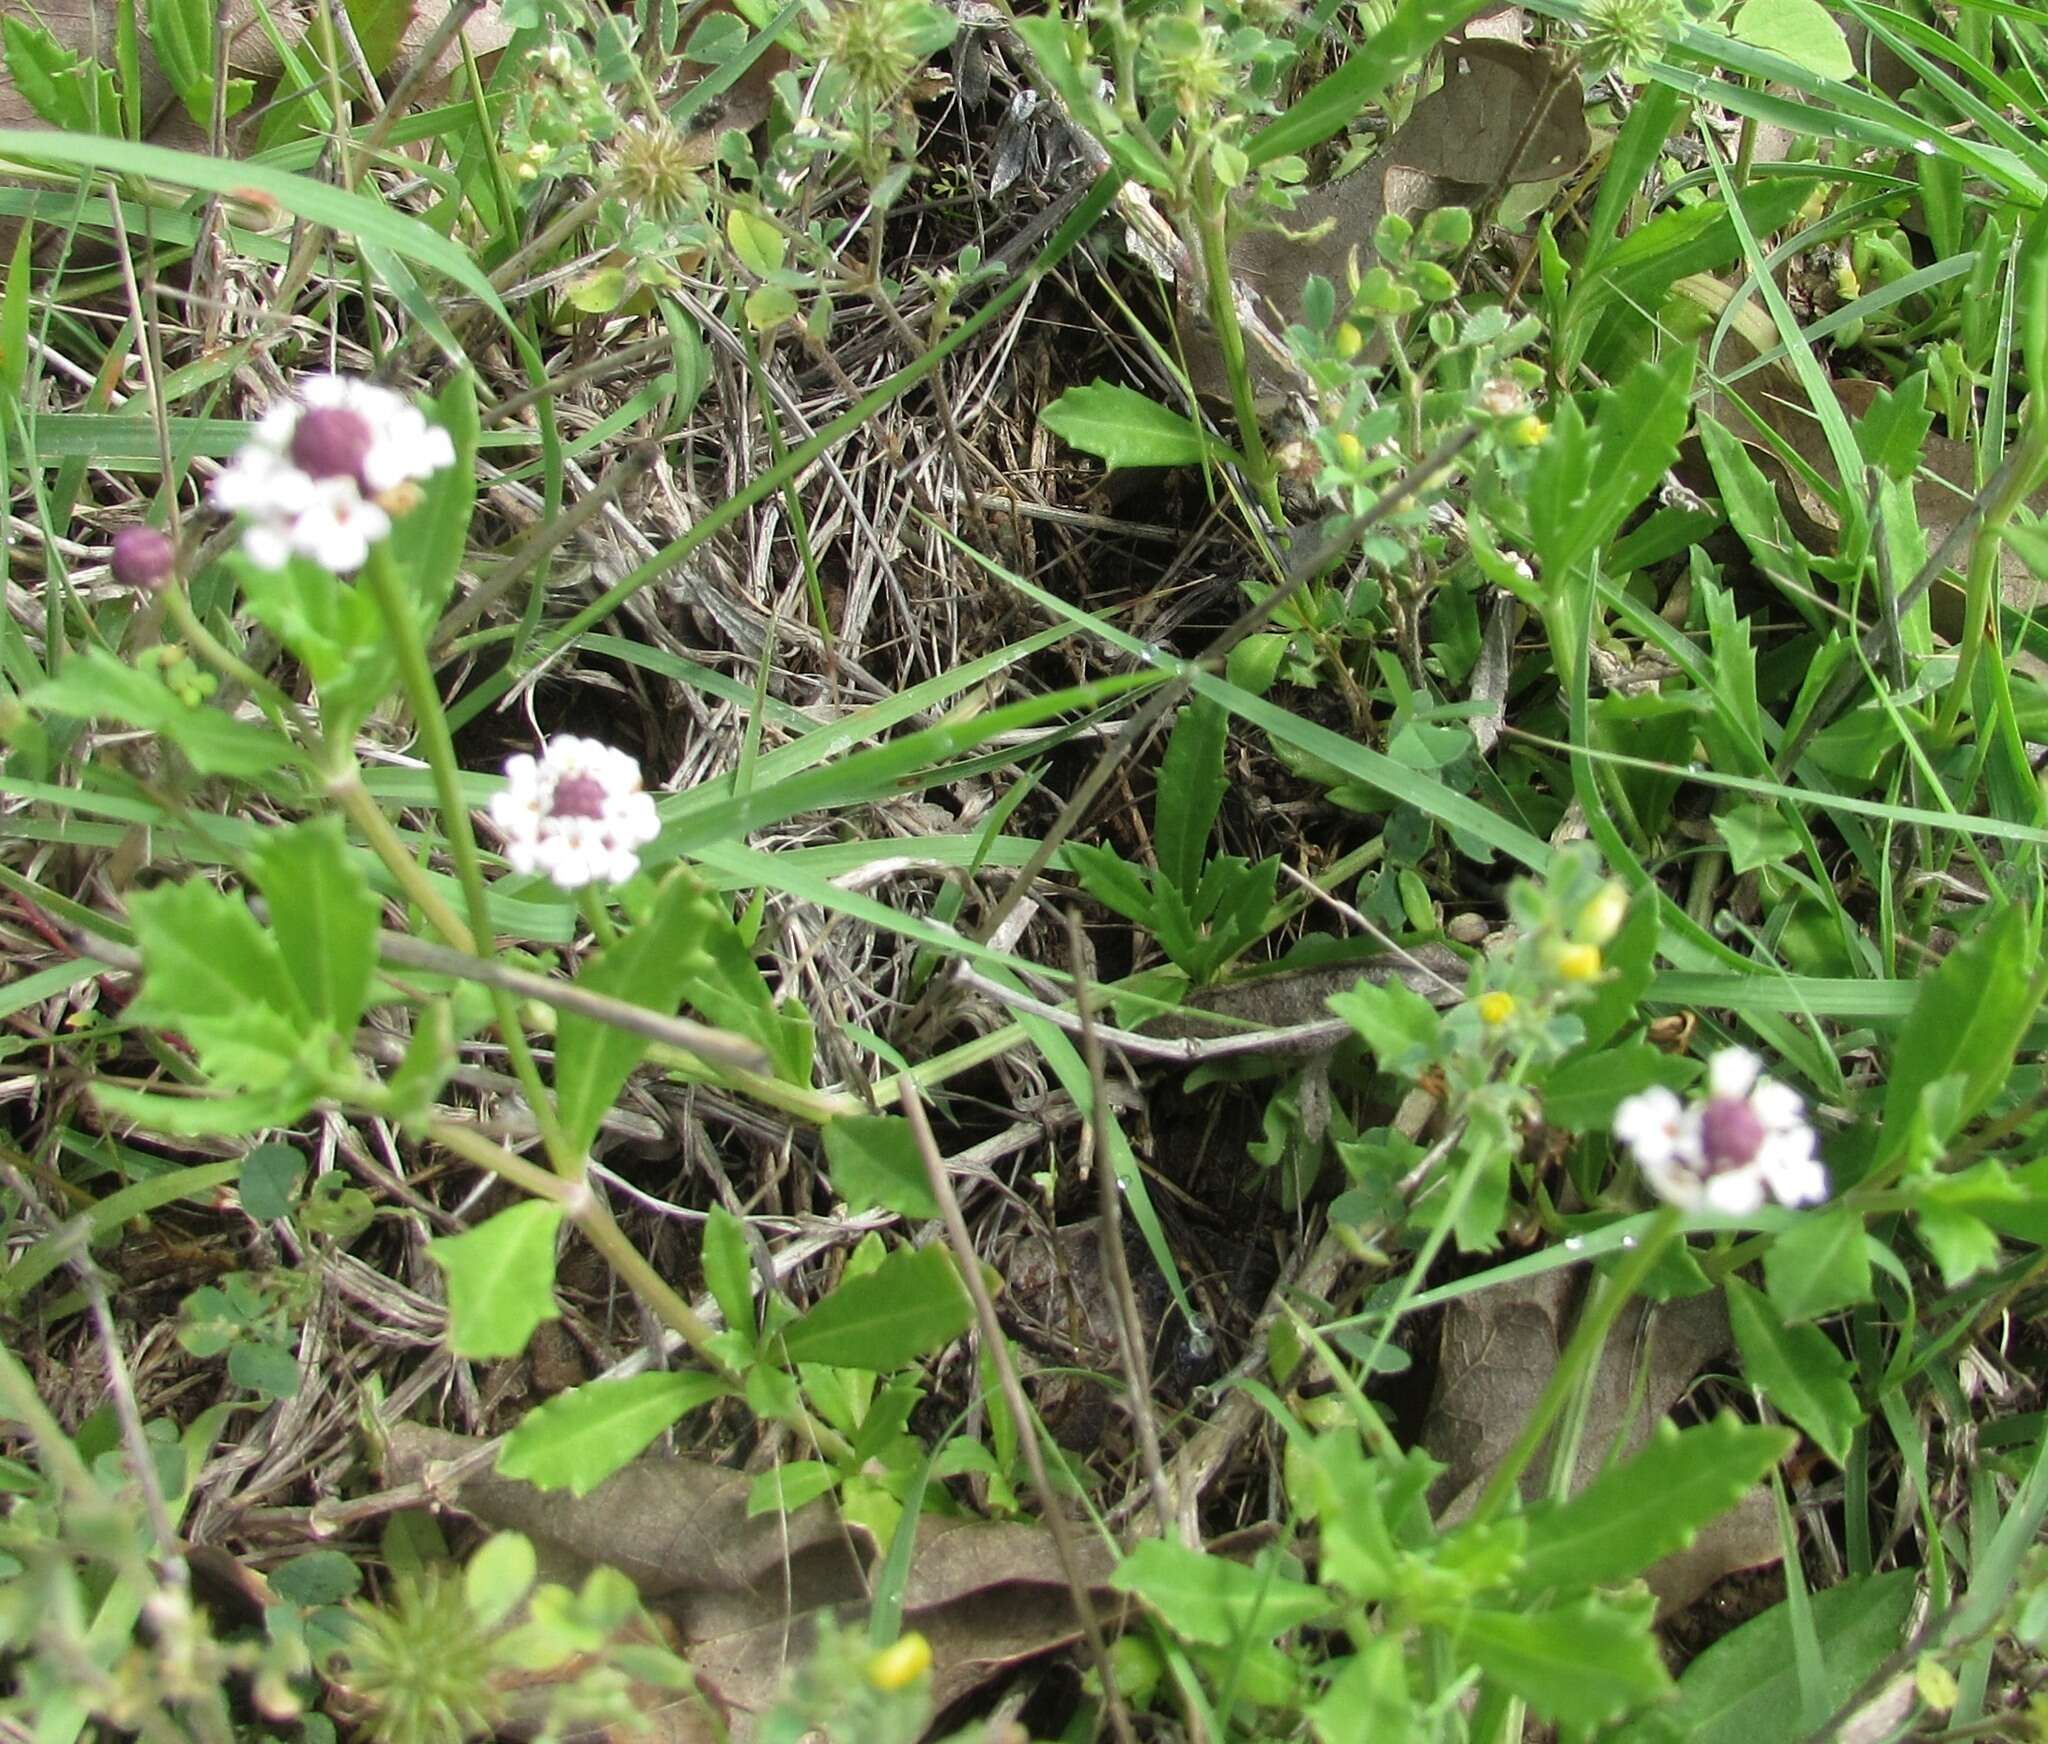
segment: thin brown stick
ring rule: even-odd
[[[1084,1636],[1097,1669],[1112,1729],[1120,1744],[1137,1744],[1135,1731],[1120,1692],[1108,1647],[1077,1557],[1070,1523],[1049,1479],[1037,1433],[1037,1419],[1024,1394],[956,1196],[914,1083],[905,1077],[899,1087],[900,1106],[911,1127],[960,1272],[975,1309],[978,1326],[1018,1432],[1019,1445],[1028,1464]]]
[[[1090,1075],[1091,1097],[1088,1125],[1100,1204],[1099,1250],[1106,1290],[1118,1313],[1118,1347],[1147,1484],[1151,1493],[1161,1536],[1196,1549],[1177,1522],[1165,1473],[1149,1368],[1149,1354],[1122,1237],[1121,1191],[1109,1142],[1108,1095],[1103,1050],[1094,1027],[1091,985],[1085,969],[1084,940],[1079,920],[1070,912],[1065,915],[1082,1049]]]

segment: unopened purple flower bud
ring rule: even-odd
[[[1765,1140],[1767,1130],[1748,1097],[1717,1096],[1709,1100],[1700,1113],[1700,1140],[1707,1166],[1713,1171],[1746,1167],[1755,1159]]]
[[[169,584],[176,570],[176,546],[166,534],[154,527],[138,524],[123,528],[113,538],[110,557],[110,569],[114,580],[121,586],[145,593],[160,592]]]
[[[289,454],[292,463],[312,479],[354,479],[361,485],[363,468],[376,439],[368,420],[354,410],[338,406],[311,407],[299,417],[291,435]]]

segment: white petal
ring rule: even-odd
[[[1761,1060],[1744,1048],[1730,1047],[1718,1050],[1709,1062],[1709,1082],[1714,1096],[1739,1098],[1748,1096],[1756,1083],[1761,1069]]]
[[[240,542],[242,552],[259,568],[272,572],[283,569],[290,560],[291,545],[285,529],[272,523],[258,521],[244,527]]]
[[[1803,1100],[1789,1087],[1769,1078],[1761,1078],[1754,1087],[1749,1098],[1753,1110],[1767,1128],[1789,1128],[1803,1124]]]
[[[1684,1210],[1696,1210],[1704,1200],[1699,1178],[1668,1156],[1650,1157],[1638,1153],[1639,1167],[1646,1182],[1657,1197]]]
[[[1656,1086],[1627,1099],[1617,1108],[1612,1129],[1617,1141],[1625,1145],[1637,1163],[1647,1169],[1672,1164],[1698,1162],[1699,1145],[1683,1104],[1668,1088]]]
[[[1766,1185],[1762,1171],[1755,1165],[1746,1168],[1727,1172],[1709,1178],[1703,1183],[1705,1202],[1710,1209],[1729,1215],[1749,1215],[1760,1209],[1766,1199]]]

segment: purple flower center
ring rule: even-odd
[[[1700,1135],[1708,1172],[1715,1173],[1746,1167],[1756,1159],[1766,1136],[1765,1127],[1747,1098],[1715,1097],[1707,1103],[1700,1116]]]
[[[306,410],[295,424],[290,444],[290,459],[300,470],[315,479],[351,478],[363,486],[362,469],[375,440],[369,422],[361,414],[343,407],[317,407]]]
[[[175,569],[176,549],[169,537],[154,527],[135,525],[124,528],[113,537],[109,566],[114,580],[122,586],[144,592],[156,592],[168,583]]]
[[[605,816],[607,796],[602,782],[594,775],[579,773],[558,780],[553,788],[547,814],[553,817],[568,817],[599,821]]]

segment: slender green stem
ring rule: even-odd
[[[364,574],[384,618],[403,687],[432,773],[448,845],[465,897],[474,947],[488,952],[493,935],[486,888],[469,812],[461,791],[461,772],[447,720],[426,656],[422,631],[384,544],[373,547]],[[587,1159],[570,1153],[551,1099],[529,1049],[515,1000],[509,992],[494,987],[492,997],[498,1024],[516,1075],[527,1098],[553,1167],[563,1176],[580,1178]]]
[[[1970,702],[1975,666],[1987,643],[1997,652],[1996,614],[2001,563],[2001,535],[2015,512],[2026,500],[2048,462],[2048,413],[2034,413],[2026,419],[2012,463],[2006,470],[2003,485],[1989,501],[1974,536],[1966,578],[1964,610],[1955,675],[1943,694],[1937,718],[1937,733],[1943,740],[1951,736],[1963,708]]]
[[[317,730],[290,698],[217,639],[195,613],[182,582],[175,582],[163,595],[168,615],[184,641],[213,669],[249,694],[281,731],[295,732],[302,743],[317,744]]]
[[[1516,1492],[1519,1479],[1566,1406],[1586,1366],[1595,1361],[1611,1327],[1624,1305],[1632,1299],[1679,1230],[1681,1215],[1677,1208],[1666,1206],[1631,1255],[1613,1273],[1582,1312],[1574,1333],[1517,1439],[1489,1479],[1469,1518],[1475,1525],[1496,1516]]]
[[[329,777],[329,792],[348,817],[354,822],[407,896],[451,947],[466,954],[475,954],[476,946],[469,928],[447,903],[398,835],[363,783],[359,767],[352,762]]]
[[[1196,180],[1195,205],[1209,315],[1223,354],[1250,483],[1275,527],[1284,526],[1285,518],[1278,491],[1277,474],[1260,426],[1243,331],[1236,307],[1228,255],[1226,195],[1205,164]]]

